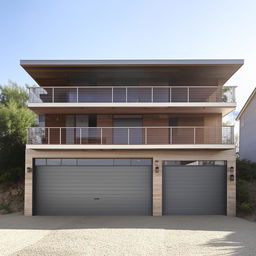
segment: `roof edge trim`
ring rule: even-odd
[[[69,65],[226,65],[230,64],[237,65],[244,65],[244,59],[107,59],[99,60],[94,60],[20,60],[20,66],[33,65],[64,65],[62,66]]]

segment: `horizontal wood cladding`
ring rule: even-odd
[[[222,123],[222,118],[221,114],[196,115],[182,114],[178,115],[178,114],[169,115],[165,114],[145,114],[143,117],[143,126],[146,127],[190,126],[196,127],[199,126],[219,127],[217,128],[197,128],[195,133],[194,129],[180,128],[175,128],[171,131],[166,128],[151,128],[146,131],[143,128],[142,137],[143,143],[150,144],[195,144],[221,144],[222,138],[222,131],[221,127]],[[47,114],[45,117],[45,127],[57,127],[55,128],[51,128],[49,138],[49,144],[60,144],[60,136],[61,138],[61,143],[66,144],[66,130],[62,128],[61,135],[59,127],[66,127],[66,115],[62,114]],[[113,115],[97,115],[97,127],[113,127]],[[102,133],[102,144],[112,144],[113,138],[113,131],[110,129],[103,129]],[[175,124],[169,121],[171,118],[176,120]],[[86,139],[83,138],[81,143],[86,143]],[[48,130],[46,130],[47,138],[48,140]],[[77,136],[74,134],[78,131],[75,131],[73,136]],[[100,144],[100,141],[96,142]]]
[[[97,127],[111,127],[113,126],[112,115],[97,115]],[[112,144],[112,130],[110,129],[103,129],[102,131],[102,135],[103,139],[102,143],[107,144]]]
[[[45,126],[48,127],[65,127],[65,121],[66,115],[62,114],[49,114],[45,115]]]
[[[168,144],[169,142],[169,133],[168,129],[167,129],[152,128],[147,130],[147,144]],[[161,126],[159,127],[169,126],[169,120],[168,115],[161,114],[159,115],[144,115],[143,118],[143,126],[147,127],[154,126]]]

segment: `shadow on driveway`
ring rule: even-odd
[[[173,234],[177,237],[178,233],[178,244],[185,244],[190,238],[195,245],[201,248],[209,247],[222,252],[221,255],[256,255],[256,223],[250,222],[236,217],[218,216],[165,216],[161,217],[143,216],[40,216],[26,217],[22,215],[14,214],[0,216],[0,231],[15,229],[18,230],[80,230],[93,230],[102,229],[102,231],[119,229],[121,230],[134,229],[135,234],[141,230],[152,230],[152,235],[157,230],[162,230],[164,236],[166,240],[173,244]],[[193,233],[185,231],[195,231]]]

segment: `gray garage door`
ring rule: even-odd
[[[34,177],[34,214],[37,215],[137,215],[151,215],[151,202],[152,194],[151,190],[152,184],[151,179],[152,173],[151,168],[151,161],[135,160],[125,159],[123,163],[120,159],[116,161],[110,159],[101,161],[86,159],[80,159],[79,165],[50,165],[42,165],[38,164],[35,168]],[[98,163],[101,165],[94,165]],[[120,161],[122,165],[119,165]]]
[[[164,214],[226,214],[226,170],[225,166],[183,166],[164,166]]]

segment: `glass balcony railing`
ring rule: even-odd
[[[216,126],[212,127],[197,126],[193,127],[189,126],[174,126],[172,127],[36,127],[28,128],[28,144],[59,144],[64,145],[81,144],[85,145],[89,144],[102,145],[151,145],[158,144],[156,145],[189,144],[234,144],[234,126]]]
[[[82,87],[37,87],[29,88],[29,103],[168,103],[196,102],[222,102],[231,103],[235,102],[235,87],[197,86],[111,86],[86,86]]]

